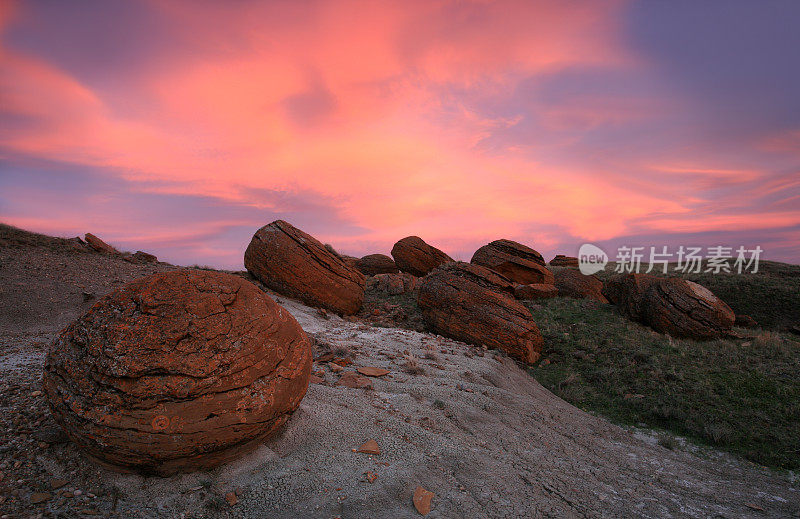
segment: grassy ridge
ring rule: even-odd
[[[792,335],[773,332],[750,332],[751,337],[741,340],[721,340],[705,342],[674,339],[628,320],[617,313],[613,307],[584,300],[558,298],[529,306],[545,338],[545,361],[530,369],[537,380],[560,397],[579,407],[597,412],[619,423],[662,428],[769,466],[787,469],[800,469],[800,342]]]

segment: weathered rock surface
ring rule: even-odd
[[[55,341],[47,357],[43,385],[54,417],[73,441],[98,460],[116,467],[163,475],[208,468],[248,450],[285,423],[307,391],[312,360],[310,342],[294,318],[251,283],[239,277],[219,272],[183,270],[156,274],[135,281],[101,299],[91,310],[66,328]]]
[[[516,299],[525,300],[535,300],[552,298],[558,296],[558,290],[554,285],[546,284],[531,284],[527,285],[516,285],[514,289],[514,294]]]
[[[418,278],[410,274],[403,273],[397,274],[379,274],[366,279],[366,289],[382,292],[391,295],[399,295],[411,291],[417,286]]]
[[[575,298],[592,299],[604,303],[608,303],[607,298],[602,294],[603,282],[593,275],[589,276],[583,275],[579,271],[571,269],[559,269],[554,274],[555,279],[554,282],[555,286],[558,290],[558,295]]]
[[[117,254],[118,252],[115,248],[105,242],[96,236],[90,233],[85,233],[85,239],[86,243],[93,249],[98,252],[108,254]]]
[[[124,259],[132,263],[140,264],[153,263],[159,262],[156,256],[143,251],[138,251],[130,256],[125,256]]]
[[[363,274],[351,266],[313,237],[282,220],[278,220],[263,227],[256,232],[245,252],[244,263],[247,270],[268,287],[282,294],[299,299],[307,304],[325,308],[340,314],[348,315],[356,313],[361,307],[364,295],[365,281]]]
[[[502,349],[513,357],[526,362],[535,362],[541,355],[543,340],[539,330],[527,308],[513,298],[514,285],[505,278],[481,266],[462,262],[456,262],[442,265],[421,280],[418,299],[418,304],[426,321],[437,333],[468,343]]]
[[[471,262],[493,270],[507,277],[516,283],[525,285],[530,284],[553,284],[553,274],[546,267],[543,257],[536,251],[526,246],[507,239],[500,239],[492,242],[478,249],[472,257]]]
[[[372,254],[362,257],[357,261],[356,266],[360,272],[367,276],[372,276],[380,274],[392,274],[400,272],[393,259],[383,254]]]
[[[693,282],[676,278],[666,278],[652,284],[645,295],[644,312],[643,318],[647,324],[657,331],[677,337],[683,337],[697,339],[709,339],[718,338],[731,329],[735,321],[734,312],[721,300],[705,287]]]
[[[666,278],[645,274],[626,274],[613,277],[606,281],[603,292],[612,303],[616,304],[622,313],[659,331],[677,337],[684,337],[698,339],[708,339],[717,338],[729,331],[735,321],[735,315],[727,305],[706,288],[693,282],[677,278]]]
[[[561,255],[557,255],[548,263],[552,266],[573,267],[578,267],[579,263],[578,258]]]
[[[418,277],[424,276],[438,266],[453,261],[446,253],[428,244],[420,238],[416,236],[411,236],[399,240],[393,247],[391,254],[394,259],[396,265],[402,272],[406,272]]]

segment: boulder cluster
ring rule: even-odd
[[[251,448],[280,428],[298,407],[308,388],[312,363],[311,342],[297,322],[261,288],[244,277],[214,271],[176,270],[139,279],[106,296],[58,336],[47,356],[43,384],[55,419],[77,445],[101,462],[121,469],[163,474],[209,468]],[[413,293],[426,327],[440,335],[487,348],[499,349],[523,363],[535,363],[542,355],[543,337],[524,301],[563,296],[615,304],[621,313],[660,332],[679,337],[710,339],[726,334],[734,323],[752,327],[756,323],[746,316],[735,316],[729,307],[707,289],[690,281],[639,274],[620,275],[605,281],[579,273],[576,259],[559,255],[548,264],[537,250],[507,239],[495,240],[477,249],[469,263],[455,260],[415,235],[395,242],[390,255],[372,254],[359,258],[345,256],[283,220],[277,220],[257,230],[243,255],[245,267],[254,280],[279,293],[345,317],[361,312],[367,290],[390,296]],[[337,384],[346,387],[372,387],[368,377],[386,374],[362,370],[360,375],[349,371]],[[100,254],[121,254],[94,235],[86,234],[86,244]],[[131,261],[158,261],[153,255],[137,252]]]

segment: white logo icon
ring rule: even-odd
[[[608,262],[608,256],[601,248],[589,243],[581,245],[578,256],[579,260],[579,269],[582,274],[587,275],[591,275],[603,270]]]

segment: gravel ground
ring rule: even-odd
[[[284,430],[255,452],[214,471],[162,478],[117,473],[91,465],[54,425],[38,386],[46,349],[60,329],[87,309],[94,299],[136,277],[176,267],[164,264],[133,264],[116,257],[87,252],[73,243],[20,243],[0,236],[0,513],[12,517],[293,517],[417,517],[411,496],[418,485],[435,492],[429,517],[800,517],[800,490],[796,479],[723,454],[687,446],[673,451],[660,446],[648,431],[628,431],[586,413],[553,396],[506,356],[426,333],[371,326],[355,319],[343,320],[275,295],[315,340],[317,357],[329,352],[336,362],[315,362],[314,371],[319,377]],[[368,366],[386,368],[390,374],[370,379],[373,389],[355,389],[335,384],[344,373]],[[377,455],[354,452],[363,442],[374,439],[382,451]]]

